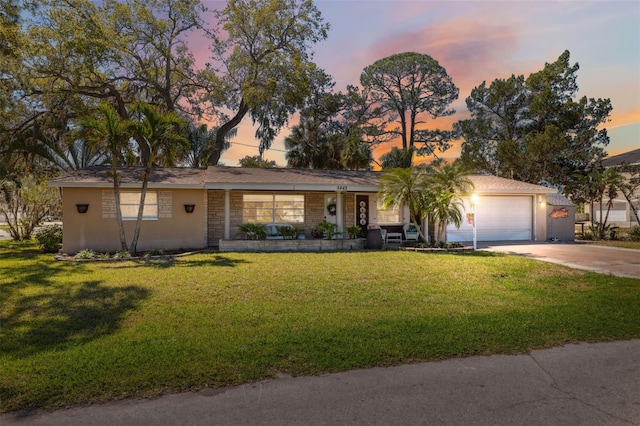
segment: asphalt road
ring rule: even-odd
[[[1,426],[26,425],[69,426],[80,425],[394,425],[640,425],[640,339],[610,343],[580,344],[534,351],[529,354],[482,356],[385,368],[358,370],[315,377],[283,377],[237,387],[167,395],[152,400],[132,399],[44,413],[13,413],[0,416]]]

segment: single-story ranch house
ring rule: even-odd
[[[360,226],[364,237],[370,225],[377,225],[389,234],[399,237],[409,220],[407,209],[382,209],[378,200],[379,182],[382,172],[329,170],[244,168],[213,166],[206,169],[176,168],[160,168],[152,170],[145,202],[144,217],[138,247],[141,251],[156,249],[201,249],[209,247],[223,251],[248,249],[241,242],[240,225],[251,222],[289,224],[302,229],[297,241],[312,250],[322,250],[319,239],[314,247],[312,230],[323,220],[336,224],[339,236],[346,227]],[[552,237],[549,233],[550,221],[566,219],[573,239],[573,215],[566,213],[567,207],[547,206],[547,197],[556,194],[555,190],[541,186],[490,176],[470,175],[476,189],[473,206],[470,199],[465,201],[464,222],[459,229],[449,225],[447,232],[447,241],[472,241],[472,217],[466,213],[475,212],[477,241],[519,240],[530,241],[544,241]],[[86,249],[104,252],[114,252],[120,249],[113,186],[108,167],[93,167],[76,171],[50,181],[50,185],[61,189],[63,202],[63,252],[71,254]],[[127,237],[132,238],[140,194],[140,168],[123,168],[121,172],[121,209]],[[305,248],[281,245],[284,250]]]

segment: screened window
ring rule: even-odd
[[[120,192],[120,207],[123,220],[136,220],[137,218],[139,205],[141,196],[141,192]],[[145,196],[145,201],[143,209],[143,220],[153,220],[158,219],[158,197],[156,192],[148,190]]]
[[[257,194],[245,194],[243,197],[243,221],[256,223],[300,223],[304,222],[304,195]]]
[[[393,207],[383,208],[383,203],[379,198],[377,201],[377,211],[378,223],[383,224],[397,224],[402,223],[401,216],[401,212],[399,207]]]

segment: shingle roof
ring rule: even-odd
[[[557,194],[548,194],[547,197],[547,204],[555,206],[573,206],[574,204],[569,199],[564,196],[560,194],[556,193]]]
[[[204,188],[204,180],[205,170],[190,168],[153,168],[150,175],[149,183],[149,187],[178,188]],[[70,172],[63,176],[49,180],[49,186],[68,187],[112,187],[113,183],[109,166],[96,166]],[[120,178],[122,187],[139,187],[141,184],[141,175],[143,171],[143,167],[130,167],[119,169]]]
[[[617,166],[625,164],[626,165],[636,165],[640,164],[640,149],[636,149],[614,156],[605,159],[601,161],[602,166],[607,167]]]
[[[485,192],[509,194],[516,193],[526,193],[530,194],[541,193],[556,193],[557,190],[539,185],[494,176],[484,175],[470,175],[469,177],[474,185],[474,192],[481,193]]]
[[[206,189],[262,189],[285,190],[335,190],[339,186],[352,190],[369,191],[377,191],[381,172],[363,171],[339,170],[296,169],[286,168],[247,168],[212,166],[207,169],[206,178]]]
[[[212,166],[205,170],[189,168],[152,168],[149,184],[149,188],[190,188],[256,190],[334,191],[339,190],[353,192],[377,192],[379,188],[379,180],[384,172],[367,171],[329,170],[274,168],[248,168]],[[554,189],[528,183],[493,176],[477,175],[468,176],[474,184],[475,192],[482,193],[513,194],[524,194],[556,193]],[[99,166],[71,172],[64,176],[49,181],[51,186],[68,187],[109,187],[113,185],[109,172],[109,167]],[[120,168],[122,187],[139,187],[142,167]]]

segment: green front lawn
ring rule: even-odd
[[[34,246],[5,242],[0,243],[0,405],[2,412],[36,407],[54,408],[134,396],[152,396],[167,392],[232,385],[275,376],[278,372],[301,375],[492,353],[519,353],[574,341],[608,341],[640,337],[640,280],[600,275],[524,258],[487,253],[467,254],[429,254],[397,251],[307,254],[202,254],[180,258],[172,262],[75,263],[54,261],[51,255],[38,255]]]
[[[640,241],[616,240],[597,240],[593,241],[588,241],[583,243],[598,245],[613,247],[640,250]]]

